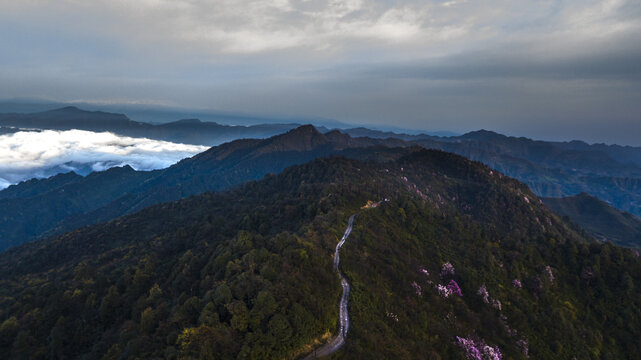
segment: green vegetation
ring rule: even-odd
[[[176,202],[160,204],[128,216],[56,237],[22,245],[0,254],[0,354],[7,358],[211,358],[238,359],[299,358],[336,331],[340,286],[332,267],[332,252],[350,216],[369,200],[390,199],[378,208],[363,211],[356,217],[354,229],[342,251],[341,267],[352,286],[350,305],[351,325],[346,344],[333,358],[465,358],[456,337],[475,337],[500,348],[506,358],[523,358],[519,340],[528,340],[531,358],[617,359],[639,354],[641,330],[641,262],[632,251],[607,244],[601,245],[579,233],[544,207],[525,185],[494,172],[482,165],[449,153],[421,150],[394,162],[380,163],[333,158],[317,160],[223,193],[208,193]],[[438,274],[445,262],[452,262],[463,296],[441,297],[435,286],[448,282]],[[503,305],[500,310],[475,293],[482,286]],[[523,283],[522,289],[511,285],[515,278]]]

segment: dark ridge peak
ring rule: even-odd
[[[344,134],[337,129],[333,129],[335,130],[331,130],[325,133],[326,136],[335,136],[340,135],[344,136],[345,135],[350,136],[346,134]]]
[[[124,165],[112,168],[115,169],[116,169],[120,171],[125,171],[129,172],[131,171],[135,171],[135,169],[128,164],[124,164]]]
[[[291,130],[284,134],[315,134],[322,135],[322,133],[316,129],[317,128],[310,124],[305,124]]]
[[[264,140],[261,145],[262,152],[293,151],[309,151],[319,146],[324,145],[330,142],[326,136],[319,131],[312,125],[302,125],[283,134]]]
[[[283,134],[275,136],[276,137],[271,138],[275,140],[289,139],[293,140],[298,138],[299,139],[314,139],[321,138],[325,140],[325,135],[323,134],[317,129],[312,125],[302,125],[287,132]]]
[[[95,171],[88,174],[87,177],[99,177],[103,175],[116,176],[136,172],[136,170],[132,168],[129,164],[124,164],[126,165],[112,167],[101,171]]]
[[[336,129],[335,129],[325,133],[325,137],[332,142],[336,142],[345,143],[349,142],[352,138],[349,134],[343,133]]]
[[[82,109],[75,106],[69,105],[71,106],[68,106],[43,112],[46,113],[54,113],[77,114],[102,114],[116,116],[126,116],[123,114],[113,113],[101,111],[94,111]]]
[[[111,120],[115,119],[122,120],[131,121],[125,114],[119,113],[114,113],[102,111],[92,111],[79,108],[75,106],[67,106],[60,108],[41,112],[32,114],[36,116],[40,115],[51,116],[58,116],[62,115],[72,117],[75,119],[82,117],[91,116],[91,119],[111,119]]]
[[[183,119],[175,121],[168,124],[199,124],[203,122],[199,119],[193,118],[189,119]]]
[[[67,106],[57,109],[51,110],[51,112],[87,112],[83,110],[82,110],[75,106]]]
[[[23,180],[16,184],[11,185],[0,191],[5,191],[8,189],[12,189],[17,187],[21,185],[30,184],[41,183],[48,180],[61,179],[70,179],[79,177],[83,177],[72,170],[67,172],[59,173],[55,175],[51,176],[47,178],[34,178]]]
[[[607,204],[607,202],[602,200],[597,197],[590,194],[586,192],[582,192],[575,195],[569,196],[564,197],[563,199],[578,201],[583,202],[581,203],[600,204]]]
[[[489,140],[493,139],[506,138],[506,136],[489,130],[488,130],[483,129],[475,131],[469,132],[459,137],[463,139],[482,140]]]
[[[408,159],[418,159],[428,157],[448,157],[460,159],[466,159],[461,156],[450,152],[449,152],[438,149],[426,148],[418,146],[412,146],[411,148],[416,150],[410,154],[404,157]]]
[[[437,149],[428,149],[422,148],[420,149],[412,148],[410,153],[400,158],[398,162],[401,164],[405,164],[411,166],[428,164],[443,171],[447,171],[453,174],[474,173],[480,173],[479,171],[490,170],[486,166],[479,162],[473,161],[457,154]]]

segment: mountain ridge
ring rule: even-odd
[[[270,359],[303,357],[338,328],[339,282],[333,271],[332,254],[350,215],[371,200],[387,196],[389,203],[358,214],[349,240],[341,250],[341,269],[352,286],[350,297],[350,330],[345,345],[334,358],[465,358],[466,350],[458,338],[498,350],[506,358],[621,358],[638,352],[641,304],[634,289],[641,286],[641,262],[633,252],[584,236],[547,209],[526,186],[481,164],[447,152],[421,149],[388,162],[361,161],[342,157],[320,158],[223,192],[207,193],[146,208],[140,212],[57,236],[18,246],[0,254],[0,353],[9,356],[111,358],[180,358],[215,356],[226,360],[240,357]],[[440,291],[442,284],[456,286],[457,294]]]
[[[39,224],[39,230],[29,236],[14,235],[4,242],[13,244],[40,236],[52,235],[140,210],[144,207],[165,201],[171,201],[208,191],[218,191],[248,180],[260,179],[266,174],[279,172],[289,166],[332,154],[377,159],[388,157],[391,161],[398,157],[399,151],[385,148],[405,148],[401,152],[415,151],[415,146],[439,149],[459,154],[484,163],[507,175],[519,178],[531,187],[538,195],[553,196],[557,197],[582,192],[588,192],[611,203],[620,209],[641,217],[641,178],[635,178],[635,170],[626,174],[627,169],[635,166],[618,164],[601,151],[584,157],[584,161],[574,161],[575,156],[582,156],[583,152],[567,151],[542,142],[505,136],[484,130],[467,137],[490,137],[498,139],[490,144],[468,139],[440,142],[430,138],[410,142],[395,138],[353,137],[335,130],[323,134],[311,125],[305,125],[267,139],[240,139],[211,148],[191,158],[185,159],[166,169],[139,176],[139,183],[134,186],[127,185],[127,191],[119,194],[105,194],[110,203],[97,202],[100,206],[84,207],[69,214],[65,208],[60,209],[61,217],[44,216],[46,225]],[[50,181],[27,183],[0,192],[0,203],[12,193],[29,192],[38,187],[45,193],[48,185],[50,192],[58,188],[55,182],[62,179],[55,178]],[[15,201],[2,207],[5,212],[10,212],[3,230],[6,234],[16,227],[24,229],[23,222],[15,222],[16,217],[26,205]],[[589,164],[595,162],[608,164],[594,172]],[[56,207],[62,200],[62,193],[59,201],[49,196],[49,207]],[[35,217],[39,211],[47,211],[47,205],[43,204],[35,208]],[[624,178],[612,178],[613,173],[629,176]],[[357,150],[377,146],[383,147],[376,150]]]

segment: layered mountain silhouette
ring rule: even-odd
[[[24,182],[0,192],[0,250],[44,235],[51,235],[137,211],[149,205],[175,200],[207,191],[218,191],[272,173],[277,173],[289,166],[332,154],[340,154],[358,159],[393,160],[417,147],[437,149],[455,153],[483,163],[506,175],[522,180],[540,197],[563,197],[585,192],[637,217],[641,216],[641,148],[599,144],[591,145],[579,141],[565,142],[550,142],[511,137],[483,130],[452,137],[400,134],[360,128],[341,130],[317,129],[311,126],[283,125],[227,126],[190,119],[159,125],[136,122],[121,114],[85,111],[72,107],[30,114],[0,114],[0,125],[10,133],[16,131],[15,125],[25,128],[61,129],[77,128],[95,131],[111,131],[125,135],[201,144],[214,144],[233,139],[238,139],[215,147],[190,159],[186,159],[165,170],[135,173],[131,168],[98,173],[84,178],[74,174],[59,175],[51,178]],[[617,242],[621,236],[607,237]]]
[[[51,235],[137,211],[147,206],[166,201],[171,201],[208,191],[218,191],[249,180],[262,178],[266,174],[279,172],[289,166],[332,154],[340,154],[359,159],[392,160],[416,147],[434,148],[459,154],[487,165],[524,182],[539,196],[560,197],[586,192],[636,216],[641,216],[641,158],[639,148],[587,144],[578,142],[556,143],[509,137],[485,130],[449,138],[439,138],[427,135],[401,135],[371,130],[353,129],[355,133],[372,135],[374,137],[353,137],[349,135],[350,130],[322,132],[308,124],[267,139],[242,139],[223,144],[160,171],[134,173],[132,169],[110,171],[85,178],[75,175],[60,175],[48,179],[27,181],[0,192],[0,250],[45,235]],[[40,126],[49,116],[57,126],[72,126],[89,116],[94,120],[87,122],[86,128],[93,130],[104,129],[107,123],[120,124],[122,128],[135,128],[148,129],[154,125],[132,122],[123,115],[95,112],[85,112],[72,107],[30,116],[36,120],[28,126]],[[67,123],[58,123],[60,114],[72,114]],[[67,194],[73,194],[79,200],[71,201]],[[201,123],[186,121],[183,125],[196,125]],[[623,154],[621,161],[614,160],[619,154]],[[405,149],[390,150],[396,147]]]
[[[25,114],[17,113],[10,113],[0,114],[0,126],[33,129],[42,129],[65,130],[76,129],[100,132],[107,131],[126,136],[135,137],[143,137],[174,142],[204,145],[216,145],[240,138],[264,138],[285,132],[298,126],[297,124],[264,124],[248,126],[237,126],[223,125],[213,122],[202,122],[197,119],[186,119],[160,124],[152,124],[130,120],[126,115],[96,111],[85,111],[73,106],[41,112]]]
[[[404,145],[402,141],[394,139],[353,138],[335,131],[324,135],[311,125],[298,127],[284,134],[265,139],[248,139],[238,140],[212,148],[191,158],[185,159],[166,169],[147,172],[136,171],[129,167],[111,169],[84,177],[71,173],[58,175],[47,179],[27,181],[0,191],[0,248],[3,249],[38,237],[60,233],[82,226],[112,219],[116,217],[135,212],[154,204],[175,200],[209,191],[218,191],[250,180],[259,179],[270,173],[279,173],[286,167],[333,154],[348,154],[351,149],[387,145]],[[385,156],[397,157],[405,151],[382,148],[353,152],[353,156],[361,158]]]
[[[177,201],[153,205],[133,214],[11,248],[0,255],[0,354],[6,358],[76,358],[99,359],[146,358],[295,359],[305,357],[337,333],[341,287],[333,266],[333,253],[351,214],[356,214],[352,231],[341,251],[341,270],[352,285],[349,301],[350,326],[345,345],[331,357],[338,359],[462,359],[475,355],[519,359],[569,359],[628,358],[641,351],[641,303],[637,292],[641,284],[641,261],[635,251],[594,241],[546,208],[527,186],[484,165],[447,152],[414,148],[360,148],[355,152],[379,154],[381,162],[372,154],[364,161],[333,155],[290,167],[276,175],[270,175],[221,192],[209,192]],[[226,148],[215,148],[144,181],[151,184],[174,183],[186,193],[188,187],[205,186],[217,172],[228,171],[251,178],[241,163],[246,161],[253,166],[276,154],[323,152],[342,147],[308,126],[282,136],[298,136],[289,148],[285,137],[229,143]],[[63,187],[81,179],[71,174],[56,180]],[[15,195],[45,195],[36,188],[13,191]],[[190,184],[206,163],[213,172]],[[378,207],[363,209],[363,205],[385,199]],[[126,168],[111,171],[132,173]]]

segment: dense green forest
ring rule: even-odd
[[[22,359],[90,358],[95,359],[154,358],[280,359],[302,357],[337,331],[340,285],[332,267],[333,249],[344,231],[349,215],[358,212],[352,234],[342,249],[341,268],[353,286],[349,306],[352,322],[345,346],[331,358],[370,358],[463,359],[476,353],[510,358],[629,359],[641,354],[641,263],[635,251],[595,242],[579,229],[554,215],[522,184],[483,165],[446,152],[422,150],[390,162],[359,161],[336,157],[319,159],[222,193],[209,193],[148,208],[137,213],[55,237],[19,246],[0,254],[0,357]],[[359,210],[368,200],[391,199],[375,209]]]

